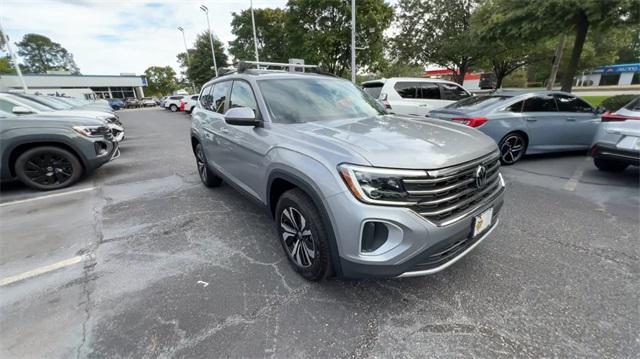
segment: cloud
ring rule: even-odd
[[[59,43],[74,55],[74,59],[84,74],[107,74],[132,73],[141,74],[150,66],[172,66],[179,74],[180,70],[176,57],[179,52],[185,52],[181,34],[177,29],[178,25],[184,27],[187,44],[193,44],[198,33],[206,31],[207,25],[205,15],[199,8],[201,3],[208,7],[213,32],[226,45],[233,37],[231,30],[232,13],[240,11],[249,7],[250,0],[166,1],[82,1],[61,0],[55,1],[33,0],[0,0],[0,21],[13,43],[18,42],[26,33],[36,33],[44,35]],[[255,8],[272,7],[283,7],[287,0],[253,0]]]

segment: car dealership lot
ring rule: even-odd
[[[390,280],[306,282],[290,269],[267,213],[227,185],[209,190],[200,184],[188,138],[190,116],[156,109],[120,113],[129,134],[120,147],[122,156],[71,188],[47,193],[34,192],[16,184],[3,185],[0,207],[0,356],[5,357],[382,357],[468,356],[489,357],[533,357],[548,356],[629,357],[638,352],[639,312],[637,301],[638,265],[639,173],[636,167],[619,174],[600,173],[583,154],[539,156],[502,169],[508,185],[499,225],[491,237],[455,265],[433,276]]]

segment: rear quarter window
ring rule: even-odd
[[[370,84],[364,84],[363,86],[363,90],[368,94],[377,100],[380,96],[381,92],[384,85],[383,83],[372,83]]]

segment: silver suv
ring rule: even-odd
[[[290,262],[301,275],[310,280],[319,280],[333,274],[350,278],[412,276],[435,273],[451,265],[483,241],[497,225],[505,184],[499,170],[499,153],[494,140],[467,126],[436,120],[419,121],[414,118],[389,115],[374,99],[346,80],[317,74],[247,69],[243,71],[241,66],[237,72],[216,78],[204,85],[193,113],[191,139],[201,181],[208,187],[219,186],[223,180],[266,207],[275,220],[279,239]]]

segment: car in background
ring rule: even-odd
[[[77,98],[61,96],[47,96],[49,97],[65,103],[75,108],[79,108],[87,110],[92,110],[108,112],[113,112],[113,110],[109,104],[106,100],[93,101]]]
[[[595,136],[591,149],[590,154],[593,157],[595,166],[602,171],[617,172],[622,172],[630,165],[639,166],[640,162],[640,95],[625,106],[613,113],[606,113],[602,115],[602,121]]]
[[[113,99],[108,99],[109,104],[113,110],[119,110],[123,108],[124,108],[124,101],[123,103],[122,99],[116,98],[111,98]]]
[[[390,113],[404,115],[410,115],[424,117],[429,111],[440,108],[465,98],[473,96],[472,94],[457,83],[449,81],[437,79],[415,78],[399,78],[382,79],[363,82],[362,85],[363,90],[376,99],[382,102]]]
[[[196,105],[197,106],[199,95],[191,95],[186,98],[182,100],[180,104],[181,110],[188,114],[191,114]]]
[[[188,97],[184,95],[176,95],[166,98],[164,104],[164,108],[167,109],[172,110],[170,111],[175,112],[179,111],[180,107],[180,101],[186,97]]]
[[[149,97],[145,97],[141,99],[138,102],[141,108],[142,107],[152,107],[157,105],[155,100],[153,98]]]
[[[0,180],[5,181],[17,179],[29,187],[39,190],[54,190],[72,185],[85,175],[119,156],[118,143],[114,139],[106,121],[97,119],[78,116],[51,117],[34,114],[21,116],[0,110]]]
[[[169,97],[166,96],[164,96],[160,98],[157,102],[158,106],[162,108],[164,108],[164,104],[166,99]]]
[[[501,162],[506,165],[514,164],[526,154],[533,154],[568,151],[586,150],[590,147],[600,122],[601,111],[594,108],[582,99],[568,93],[556,91],[522,92],[501,91],[488,96],[474,96],[449,105],[441,109],[431,111],[427,117],[451,121],[476,128],[496,141],[501,152]]]
[[[130,97],[128,98],[126,98],[124,102],[125,106],[123,106],[127,109],[134,108],[138,108],[140,107],[140,103],[139,102],[136,98]]]

